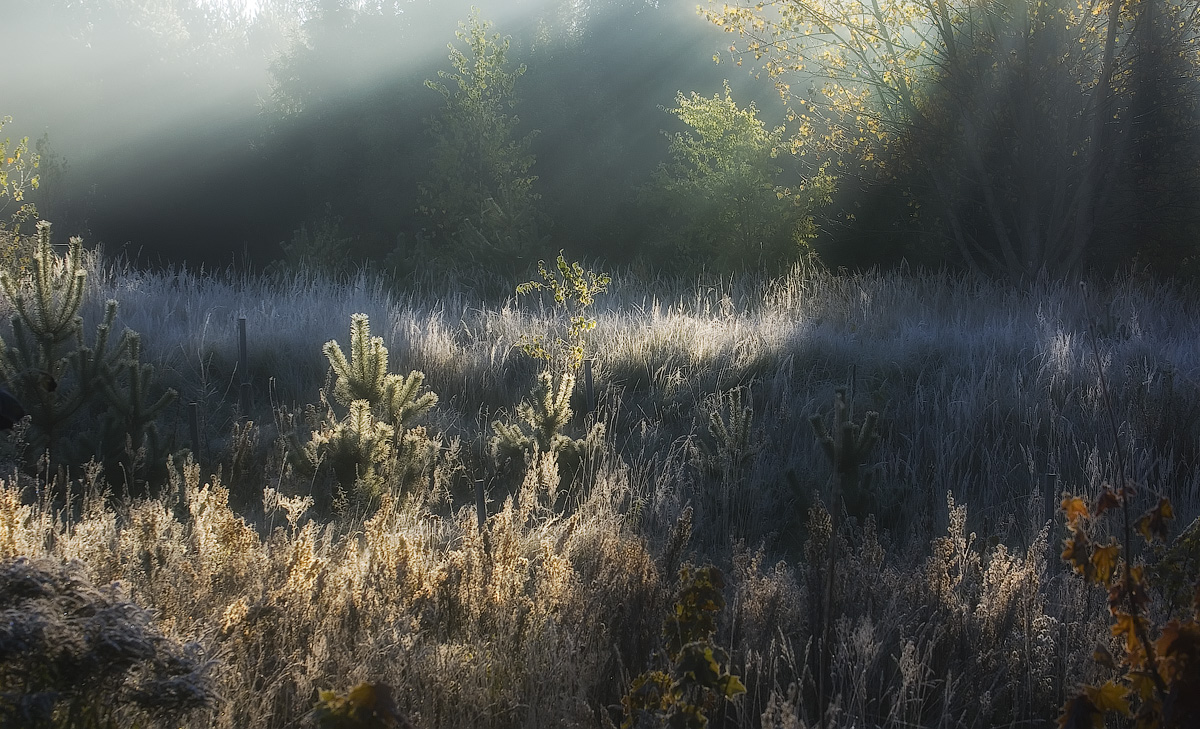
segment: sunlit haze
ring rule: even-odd
[[[21,0],[6,12],[20,30],[6,35],[9,84],[0,113],[14,117],[5,134],[48,138],[50,152],[67,166],[46,172],[43,211],[106,247],[136,254],[204,259],[248,252],[265,261],[293,231],[320,218],[328,202],[342,218],[375,213],[339,208],[336,188],[326,193],[278,166],[286,151],[280,92],[304,91],[306,109],[287,128],[330,132],[319,144],[345,147],[338,164],[361,152],[328,115],[357,107],[370,118],[386,113],[400,135],[390,142],[372,135],[395,160],[398,181],[385,204],[393,218],[385,225],[359,218],[354,223],[395,235],[415,229],[416,185],[426,145],[425,126],[440,98],[422,83],[449,68],[447,45],[473,4],[459,1],[309,2],[298,0],[183,0],[153,4],[40,2]],[[671,104],[678,91],[715,92],[730,68],[718,69],[710,59],[725,43],[686,0],[673,3],[486,0],[474,3],[496,32],[513,37],[512,64],[526,63],[531,69],[516,89],[523,132],[539,130],[533,151],[539,155],[537,175],[552,182],[596,173],[588,155],[617,153],[614,140],[665,148],[660,132],[674,121],[658,107]],[[583,62],[601,83],[554,78],[556,66]],[[563,116],[573,98],[605,115]],[[312,174],[340,175],[327,167]],[[638,151],[633,158],[654,164]],[[765,83],[755,94],[769,96]],[[671,24],[683,32],[664,33]]]
[[[334,240],[351,266],[413,258],[417,249],[458,261],[461,246],[484,248],[525,264],[563,249],[607,260],[729,270],[778,266],[817,250],[831,265],[960,264],[1019,278],[1072,269],[1091,259],[1113,265],[1144,244],[1163,265],[1188,254],[1200,180],[1196,126],[1193,21],[1172,4],[1147,21],[1162,37],[1126,28],[1112,36],[1104,12],[1076,14],[1071,2],[1052,20],[1024,26],[999,5],[986,33],[965,20],[950,27],[923,15],[922,5],[899,3],[867,13],[857,3],[703,3],[669,0],[11,0],[4,8],[6,83],[0,114],[14,119],[4,134],[43,139],[42,187],[31,198],[60,235],[73,234],[139,260],[271,263],[294,241]],[[456,80],[449,46],[469,58],[467,79]],[[473,48],[454,34],[471,22],[484,34]],[[948,62],[969,35],[973,62]],[[507,43],[503,64],[488,65]]]

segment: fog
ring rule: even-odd
[[[815,250],[829,266],[905,265],[967,267],[1021,280],[1095,266],[1147,265],[1169,274],[1200,267],[1200,62],[1191,50],[1200,35],[1192,5],[1144,4],[1136,22],[1076,11],[1069,0],[977,7],[988,19],[941,25],[929,13],[873,13],[851,4],[706,4],[729,33],[701,15],[694,0],[476,0],[479,21],[511,43],[501,69],[470,94],[453,81],[449,45],[469,55],[479,52],[454,36],[473,14],[471,0],[9,0],[0,7],[6,50],[0,114],[14,118],[4,135],[42,139],[42,187],[32,197],[60,240],[71,234],[143,264],[271,265],[350,270],[369,262],[411,271],[414,261],[520,269],[563,250],[578,258],[666,270],[780,268]],[[756,77],[769,62],[780,73],[773,81]],[[833,28],[818,15],[842,12]],[[683,118],[687,99],[699,116]]]
[[[378,248],[421,227],[415,216],[417,186],[426,163],[427,121],[443,99],[422,83],[449,67],[447,46],[472,4],[455,0],[395,0],[388,2],[273,0],[222,3],[199,0],[94,1],[8,0],[5,11],[7,72],[0,114],[14,117],[4,136],[46,138],[42,189],[35,197],[42,215],[55,223],[57,237],[74,234],[147,263],[183,261],[213,265],[270,261],[296,229],[331,215],[348,231]],[[718,66],[712,59],[729,41],[697,15],[694,1],[476,0],[480,15],[513,41],[510,58],[529,67],[516,90],[522,132],[538,130],[533,146],[539,183],[552,217],[575,223],[555,226],[561,242],[593,238],[588,254],[606,254],[598,240],[618,213],[614,185],[628,192],[661,160],[667,144],[660,131],[679,124],[659,106],[671,106],[678,90],[715,93],[728,75],[751,95],[768,101],[775,92],[728,63]],[[302,111],[284,108],[302,96]],[[293,97],[281,103],[284,86]]]

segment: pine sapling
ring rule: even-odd
[[[714,398],[709,414],[708,430],[709,442],[700,441],[693,446],[692,459],[702,471],[723,481],[736,480],[766,445],[761,433],[754,432],[753,424],[754,412],[752,404],[744,402],[743,397],[749,390],[743,387],[737,387]]]
[[[583,438],[574,439],[562,432],[574,415],[569,403],[575,380],[574,375],[568,372],[557,376],[549,371],[542,371],[529,397],[518,405],[516,423],[507,424],[499,420],[492,422],[494,434],[490,446],[493,459],[501,467],[510,462],[524,463],[535,454],[542,453],[554,454],[564,471],[575,470],[588,455],[597,451],[606,431],[602,423],[594,423]]]
[[[411,430],[412,423],[430,411],[439,400],[435,393],[424,390],[424,374],[415,370],[404,376],[388,373],[388,351],[380,337],[371,337],[367,314],[353,314],[351,324],[350,357],[346,355],[336,340],[325,343],[323,350],[330,363],[334,379],[321,396],[324,414],[314,407],[308,409],[308,421],[314,432],[306,444],[293,432],[288,437],[291,462],[305,475],[312,476],[327,463],[341,487],[355,489],[370,502],[380,495],[389,472],[395,471],[403,484],[417,461],[432,463],[436,458],[417,458],[416,454],[428,455],[432,450],[440,450],[440,441],[426,436],[424,429]],[[325,396],[329,388],[338,406],[348,409],[341,418]]]
[[[561,434],[561,430],[567,425],[573,414],[569,403],[575,380],[573,375],[565,374],[558,378],[557,385],[548,373],[543,373],[539,378],[538,397],[523,402],[518,409],[519,416],[533,428],[534,438],[539,448],[544,452],[556,451],[560,449],[566,437]]]
[[[381,337],[371,337],[368,315],[355,313],[351,318],[350,346],[351,356],[347,359],[336,339],[329,341],[323,347],[323,351],[330,363],[336,378],[333,393],[338,402],[347,407],[355,400],[364,400],[374,406],[383,400],[388,364],[388,352]]]
[[[438,396],[432,392],[421,392],[424,382],[424,374],[415,370],[404,376],[388,373],[388,352],[381,337],[371,337],[368,317],[364,314],[353,314],[351,325],[350,359],[346,356],[335,339],[324,344],[323,351],[330,363],[336,378],[333,393],[336,400],[344,407],[349,407],[355,400],[367,401],[377,417],[394,427],[402,429],[431,410],[437,404]]]
[[[833,615],[834,581],[838,556],[836,549],[844,500],[846,511],[860,517],[864,515],[868,502],[865,484],[860,483],[861,465],[879,438],[877,432],[878,412],[868,411],[861,425],[853,422],[851,407],[846,398],[846,388],[835,389],[833,433],[827,430],[821,415],[812,415],[810,421],[816,436],[834,469],[834,492],[831,501],[832,523],[828,549],[825,593],[823,597],[824,607],[821,617],[821,649],[819,653],[819,703],[824,707],[828,698],[824,689],[825,678],[832,659],[832,647],[830,643],[830,629]]]
[[[82,373],[90,358],[82,357],[82,319],[78,316],[88,275],[82,259],[82,241],[72,237],[67,257],[60,260],[53,252],[50,242],[50,224],[42,220],[37,226],[37,240],[30,273],[17,278],[8,270],[0,272],[0,288],[16,311],[11,320],[15,346],[0,340],[0,372],[30,415],[33,424],[44,440],[39,446],[54,447],[60,427],[86,402],[88,380],[82,377],[73,390],[58,387],[75,369]],[[96,353],[101,351],[115,315],[116,302],[110,302],[98,331]]]
[[[105,416],[110,424],[110,431],[128,439],[133,450],[138,450],[148,444],[154,460],[158,460],[161,454],[156,421],[160,412],[175,400],[177,394],[175,390],[167,388],[155,401],[150,401],[148,395],[153,388],[154,366],[140,361],[140,335],[127,329],[122,338],[122,348],[124,355],[114,367],[106,368],[99,373],[99,386],[107,405]]]
[[[377,496],[380,486],[377,475],[377,469],[386,462],[391,452],[395,431],[391,426],[375,419],[368,400],[353,401],[346,417],[334,423],[327,429],[315,432],[303,453],[315,470],[323,461],[330,465],[339,484],[345,487],[357,486],[365,497]]]
[[[409,428],[411,424],[430,411],[438,401],[438,396],[430,391],[421,392],[426,378],[423,372],[411,371],[407,376],[389,375],[386,379],[381,407],[384,419],[399,430]]]
[[[835,487],[841,492],[835,496],[835,519],[838,499],[844,499],[848,513],[860,517],[864,516],[870,503],[870,474],[863,476],[861,466],[878,440],[878,412],[868,410],[862,424],[853,423],[851,407],[847,401],[845,388],[837,388],[835,392],[834,413],[834,426],[832,432],[828,431],[820,415],[810,416],[810,423],[836,475]]]
[[[108,461],[123,451],[140,451],[149,435],[154,447],[153,459],[160,459],[154,420],[175,397],[173,389],[153,398],[153,366],[140,362],[140,337],[127,329],[113,348],[110,343],[118,302],[108,300],[91,345],[84,343],[81,309],[87,278],[81,239],[72,237],[66,256],[59,258],[50,247],[50,223],[39,222],[31,269],[17,279],[9,271],[0,272],[0,288],[16,310],[12,318],[13,344],[0,341],[0,372],[28,413],[35,430],[35,453],[48,449],[55,453],[65,427],[85,407],[102,411],[106,426],[98,441],[85,437],[82,442],[99,448],[99,452],[69,454],[68,458],[85,459],[95,454]]]

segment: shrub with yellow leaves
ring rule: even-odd
[[[21,223],[37,214],[36,206],[24,200],[26,193],[39,188],[40,178],[37,172],[41,162],[39,153],[31,153],[28,137],[24,137],[14,145],[9,137],[0,140],[0,214],[7,213],[7,207],[12,203],[19,203],[7,222],[0,221],[0,230],[14,235]],[[0,117],[0,131],[13,120],[11,116]]]
[[[343,696],[331,690],[320,692],[319,700],[314,708],[306,718],[306,725],[320,729],[411,729],[411,725],[396,708],[392,699],[390,686],[382,684],[362,683]]]
[[[1184,619],[1174,618],[1155,630],[1149,614],[1151,588],[1144,565],[1133,563],[1129,503],[1135,492],[1128,484],[1116,490],[1106,486],[1091,508],[1081,497],[1068,495],[1061,501],[1069,532],[1061,556],[1088,582],[1108,589],[1108,607],[1114,619],[1110,633],[1123,641],[1124,654],[1119,660],[1101,645],[1092,656],[1098,664],[1121,675],[1098,686],[1085,685],[1064,704],[1058,722],[1061,729],[1103,729],[1106,715],[1114,712],[1134,719],[1137,729],[1171,729],[1197,726],[1200,721],[1200,580],[1195,580],[1191,616]],[[1161,497],[1157,505],[1138,518],[1132,526],[1150,544],[1166,542],[1168,522],[1174,517],[1170,500]],[[1124,538],[1121,544],[1113,537],[1103,544],[1091,537],[1096,521],[1109,511],[1118,510],[1122,513]]]
[[[644,672],[636,678],[622,701],[625,716],[620,729],[637,729],[641,727],[662,725],[691,729],[706,729],[710,716],[723,700],[731,700],[747,691],[739,677],[728,672],[728,654],[714,643],[718,616],[725,604],[723,595],[724,579],[720,570],[712,566],[695,569],[686,564],[680,571],[681,588],[672,614],[665,623],[663,632],[665,657],[671,662],[670,673],[661,670]]]
[[[1135,564],[1133,529],[1150,545],[1166,544],[1168,524],[1175,516],[1170,500],[1160,496],[1157,505],[1131,523],[1131,503],[1137,491],[1128,483],[1116,420],[1096,340],[1096,324],[1089,326],[1090,344],[1099,379],[1099,388],[1114,440],[1118,488],[1106,484],[1091,509],[1082,497],[1065,494],[1061,503],[1069,532],[1061,555],[1085,581],[1108,589],[1108,608],[1115,621],[1110,629],[1113,637],[1121,640],[1125,656],[1118,662],[1102,644],[1092,658],[1106,669],[1125,674],[1098,687],[1086,685],[1065,703],[1058,721],[1062,729],[1104,728],[1106,714],[1114,712],[1134,719],[1137,729],[1181,729],[1200,725],[1200,578],[1191,576],[1191,616],[1182,619],[1175,617],[1156,631],[1159,637],[1152,641],[1151,586],[1144,564]],[[1120,543],[1113,536],[1101,545],[1088,533],[1096,521],[1111,510],[1121,512]]]

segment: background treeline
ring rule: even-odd
[[[7,8],[13,84],[4,101],[18,134],[48,132],[35,201],[58,228],[145,260],[292,265],[300,260],[352,269],[368,259],[405,272],[416,260],[524,267],[565,247],[571,254],[661,269],[774,267],[816,250],[831,265],[910,264],[972,266],[1016,278],[1093,266],[1147,265],[1171,273],[1190,270],[1198,212],[1194,3],[1138,2],[1082,14],[1068,4],[887,4],[876,14],[855,14],[853,5],[734,3],[701,18],[691,2],[528,0],[502,3],[445,1],[263,0],[251,14],[239,5],[186,0],[141,4],[19,0]],[[822,12],[847,31],[820,32]]]
[[[470,2],[262,2],[253,18],[193,0],[138,6],[103,1],[84,4],[19,2],[10,13],[31,38],[16,40],[31,84],[5,99],[16,133],[37,137],[44,125],[54,157],[43,164],[40,213],[66,231],[149,260],[187,260],[226,264],[234,257],[264,264],[284,254],[280,243],[339,240],[357,263],[430,239],[433,252],[446,252],[437,218],[422,214],[421,185],[437,175],[437,141],[429,126],[443,115],[446,100],[423,83],[452,68],[446,46],[472,11]],[[637,200],[658,164],[669,157],[662,130],[682,127],[662,106],[672,106],[679,89],[717,93],[730,69],[711,62],[725,39],[687,4],[608,0],[588,3],[532,2],[479,3],[481,20],[512,39],[506,69],[525,67],[503,109],[516,122],[513,139],[528,139],[538,224],[534,262],[564,246],[591,255],[628,260],[638,255],[657,216]],[[66,79],[37,60],[50,48],[67,48],[65,65],[91,68],[94,79]],[[733,81],[744,107],[753,97],[774,97],[768,86],[752,87],[746,70]],[[87,120],[75,119],[81,106],[105,111]],[[462,262],[459,249],[446,259]]]

